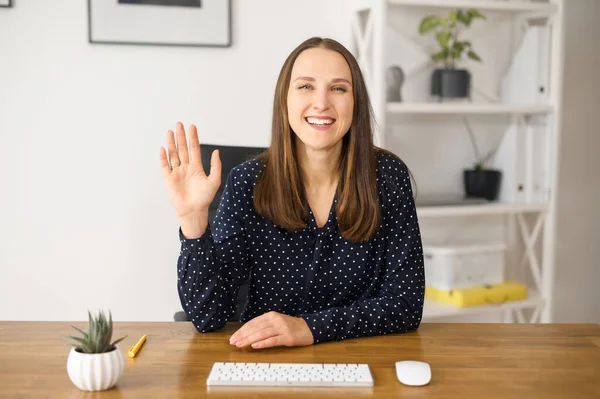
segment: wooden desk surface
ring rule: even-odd
[[[115,337],[128,336],[120,345],[126,364],[125,372],[115,387],[108,391],[93,393],[80,391],[70,382],[66,369],[69,348],[61,337],[72,333],[71,324],[84,329],[86,322],[0,322],[0,397],[58,397],[63,398],[100,397],[104,398],[233,397],[245,398],[294,396],[343,398],[354,397],[407,398],[600,398],[600,325],[588,324],[422,324],[418,331],[405,334],[360,338],[296,348],[274,348],[265,350],[239,349],[228,344],[228,337],[240,326],[232,322],[221,332],[198,334],[190,322],[145,323],[115,322]],[[271,388],[263,387],[241,388],[207,388],[206,379],[213,362],[366,363],[370,365],[375,383],[374,388]],[[421,360],[431,363],[433,381],[425,387],[406,387],[396,380],[394,362],[407,359]],[[126,358],[126,351],[144,334],[149,335],[146,344],[135,359]]]

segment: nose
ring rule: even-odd
[[[312,93],[314,93],[313,98],[313,109],[320,111],[327,110],[330,106],[329,94],[328,90],[324,89],[317,89]]]

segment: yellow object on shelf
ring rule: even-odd
[[[459,307],[466,307],[490,304],[500,304],[509,301],[521,300],[527,298],[527,286],[518,282],[510,281],[506,281],[495,285],[486,285],[450,290],[442,290],[431,287],[426,287],[425,294],[426,298],[438,301]]]

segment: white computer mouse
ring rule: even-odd
[[[396,372],[398,380],[403,384],[410,386],[422,386],[428,384],[431,379],[431,369],[428,363],[419,361],[405,360],[407,361],[400,361],[396,362]]]

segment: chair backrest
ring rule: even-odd
[[[262,152],[267,148],[261,147],[250,147],[234,146],[201,144],[201,152],[202,162],[205,172],[208,174],[210,170],[210,162],[213,151],[218,149],[222,164],[221,185],[212,202],[209,208],[209,221],[213,221],[224,190],[226,179],[230,172],[233,168],[249,159],[253,156]]]

